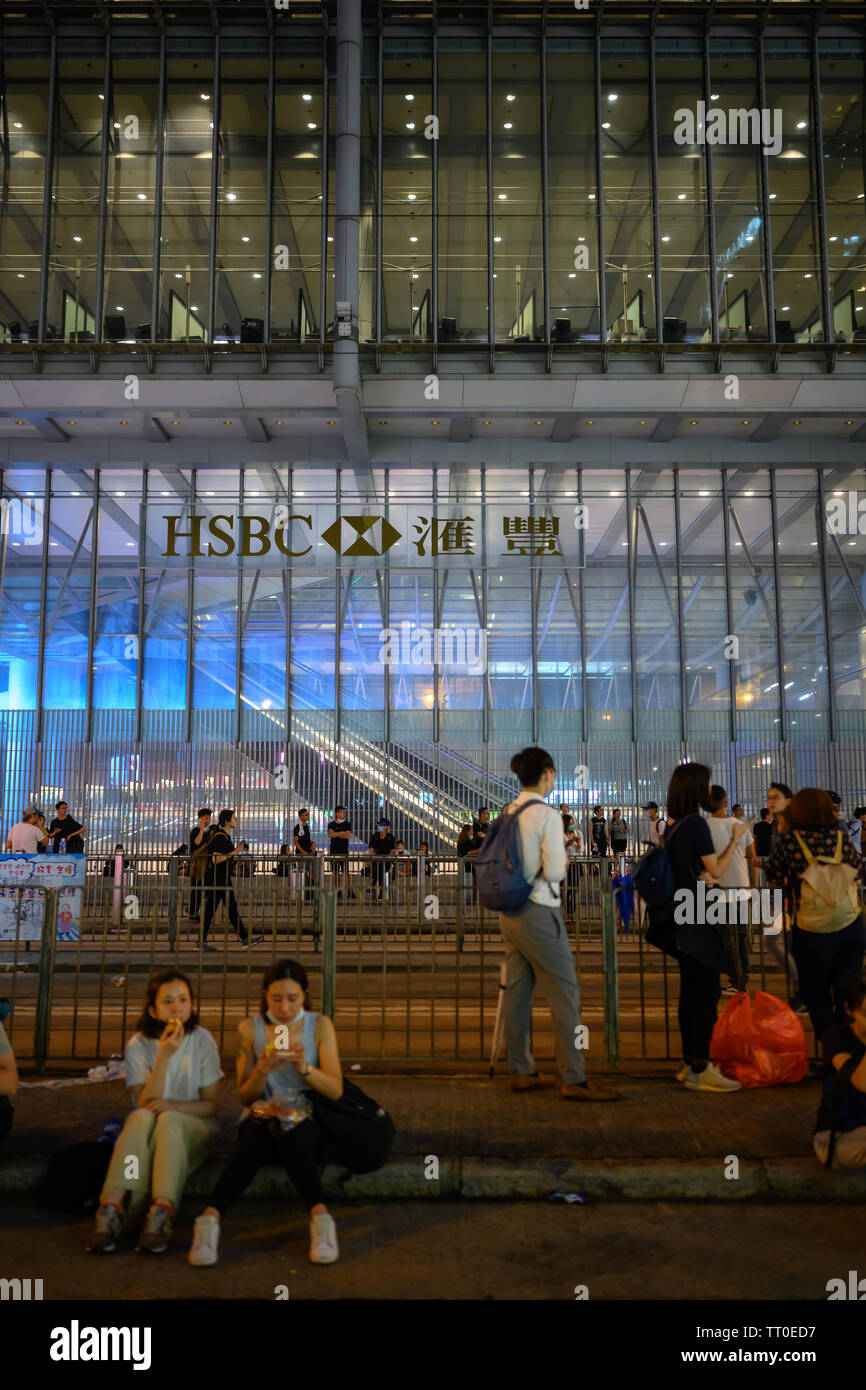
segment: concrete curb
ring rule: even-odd
[[[554,1191],[581,1193],[588,1201],[762,1201],[862,1203],[866,1197],[866,1170],[849,1173],[828,1173],[811,1157],[742,1161],[738,1180],[725,1178],[726,1159],[722,1157],[693,1160],[590,1160],[580,1163],[553,1161],[517,1165],[500,1159],[472,1157],[440,1160],[438,1181],[425,1178],[426,1156],[396,1158],[376,1173],[350,1178],[343,1189],[348,1200],[402,1199],[543,1200]],[[0,1159],[0,1197],[31,1195],[38,1189],[48,1164],[45,1157]],[[280,1168],[266,1166],[258,1174],[245,1195],[256,1198],[284,1198],[291,1195],[291,1186]],[[210,1194],[224,1162],[213,1158],[189,1178],[184,1195],[201,1199]],[[341,1194],[335,1167],[325,1170],[325,1194],[335,1197]]]

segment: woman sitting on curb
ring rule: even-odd
[[[211,1151],[219,1127],[214,1118],[222,1072],[217,1047],[212,1035],[198,1024],[189,978],[172,969],[154,976],[148,983],[145,1004],[136,1032],[125,1045],[126,1081],[136,1105],[116,1140],[87,1251],[105,1253],[113,1251],[124,1224],[124,1203],[129,1196],[128,1222],[140,1215],[149,1194],[153,1199],[136,1249],[156,1254],[166,1250],[187,1176],[203,1163]]]
[[[338,1259],[336,1228],[323,1199],[322,1177],[328,1140],[313,1113],[311,1097],[313,1090],[336,1101],[343,1093],[343,1080],[334,1025],[326,1015],[308,1011],[307,975],[300,963],[287,959],[276,962],[264,973],[260,1014],[244,1019],[238,1029],[237,1082],[243,1109],[239,1131],[239,1147],[223,1172],[202,1215],[197,1218],[188,1261],[196,1267],[217,1264],[220,1222],[231,1203],[242,1195],[263,1163],[281,1163],[310,1213],[310,1261],[323,1265]]]

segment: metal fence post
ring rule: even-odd
[[[608,1061],[611,1071],[615,1071],[619,1058],[619,1044],[620,1038],[615,893],[603,883],[601,891],[602,956],[604,979],[604,1030]]]
[[[44,1072],[48,1051],[51,1011],[53,995],[57,916],[59,897],[59,889],[47,889],[44,896],[42,933],[34,1031],[34,1056],[38,1073]]]
[[[168,915],[168,935],[170,950],[175,951],[178,923],[179,890],[179,861],[176,856],[172,856],[169,861],[169,892]]]
[[[321,1003],[322,1012],[333,1020],[335,1009],[336,979],[336,934],[337,912],[337,893],[334,889],[319,894],[320,910],[320,920],[322,931],[322,980]]]

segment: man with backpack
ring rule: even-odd
[[[565,878],[567,865],[560,813],[545,802],[556,781],[551,755],[539,747],[527,747],[510,761],[523,790],[490,827],[475,861],[476,884],[483,905],[499,912],[499,926],[506,943],[505,1036],[514,1092],[531,1091],[550,1084],[538,1076],[530,1048],[532,1001],[536,981],[546,996],[552,1013],[561,1096],[568,1101],[613,1101],[620,1093],[587,1078],[583,1054],[575,1044],[580,1021],[580,995],[569,939],[561,916],[559,884]]]

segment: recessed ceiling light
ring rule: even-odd
[[[607,97],[608,101],[615,101],[619,98],[617,93],[609,93]]]
[[[415,122],[406,122],[406,128],[411,131],[415,129]]]
[[[785,311],[789,310],[789,306],[785,305],[786,306],[781,306],[782,310]]]
[[[746,425],[750,424],[750,420],[746,419],[740,421],[742,425]]]
[[[332,238],[334,237],[329,235],[327,238],[328,243],[333,242],[334,238]]]
[[[748,490],[744,492],[744,496],[749,497],[755,496],[754,495],[754,491],[750,490]]]
[[[536,420],[534,421],[535,425],[539,426],[543,424],[543,420]]]
[[[246,235],[245,235],[241,237],[241,239],[243,243],[249,243],[250,239],[250,237]]]
[[[586,425],[592,425],[594,424],[594,420],[590,419],[586,419],[585,422]]]
[[[17,273],[17,278],[21,278],[21,279],[25,278],[25,277],[24,273]]]
[[[233,192],[228,192],[226,195],[226,201],[236,201],[237,195]]]
[[[516,99],[514,94],[507,94],[506,96],[506,100],[509,101],[513,101]]]
[[[794,425],[799,425],[802,423],[800,419],[795,419],[793,422]]]
[[[838,240],[838,237],[834,235],[829,238],[829,242],[834,242]]]
[[[687,198],[687,194],[683,193],[682,193],[678,195],[678,200],[684,200]]]
[[[174,419],[169,422],[172,426],[177,425],[181,422],[177,419]]]
[[[847,425],[851,425],[855,422],[851,419],[849,419],[845,421],[846,426]]]
[[[416,200],[417,196],[415,193],[410,193],[406,196],[408,201],[412,201]]]
[[[388,420],[379,420],[378,423],[383,426],[388,424]]]
[[[568,276],[568,278],[576,278],[576,272],[570,272]]]
[[[69,425],[74,425],[78,422],[74,420],[68,420],[65,422]]]
[[[261,273],[257,272],[253,272],[251,277],[257,279],[262,278]]]
[[[308,93],[301,94],[301,99],[306,102],[312,100],[312,95]]]
[[[231,425],[233,421],[229,420],[224,420],[223,423],[225,425]]]
[[[438,420],[432,420],[430,421],[431,425],[437,425],[441,422]]]
[[[146,201],[146,194],[140,192],[137,196],[138,200],[142,201]]]
[[[73,241],[77,243],[81,243],[83,239],[80,235],[74,235],[73,237]]]
[[[671,238],[670,237],[669,235],[665,235],[661,238],[663,242],[669,242]]]
[[[336,424],[336,420],[332,419],[331,419],[326,422],[329,425],[334,425]]]
[[[605,130],[610,128],[610,122],[603,122],[602,125],[602,129],[606,129]]]
[[[503,127],[504,129],[509,130],[513,128],[513,126],[511,122],[506,122]]]
[[[495,243],[499,243],[503,240],[502,239],[501,235],[495,235],[494,237],[494,241]]]
[[[769,197],[771,201],[775,199],[777,195],[774,193],[770,193]]]
[[[405,94],[405,100],[410,101],[414,100],[414,94],[407,94],[409,93]]]
[[[805,121],[799,121],[796,126],[797,129],[802,129],[806,128],[807,122]]]
[[[482,420],[482,424],[485,425],[490,425],[492,421],[488,420]]]
[[[202,93],[201,95],[200,93],[200,99],[204,101],[206,101],[210,99],[209,94]]]
[[[13,123],[15,129],[21,129],[22,127],[22,123],[17,121]]]
[[[409,240],[413,243],[417,243],[419,238],[416,236],[410,236]]]
[[[499,200],[505,200],[507,199],[507,195],[505,193],[501,193],[497,196]]]
[[[694,426],[700,423],[696,420],[690,420],[690,425]]]
[[[16,420],[15,424],[20,426],[25,424],[26,422],[23,420]]]

